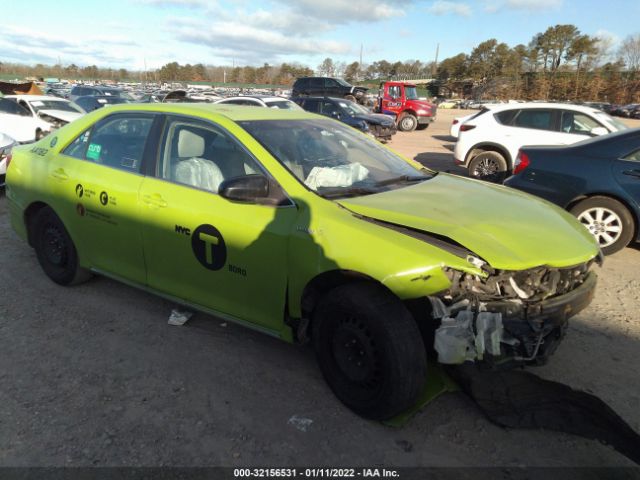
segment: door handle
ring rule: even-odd
[[[62,181],[65,181],[69,179],[69,177],[66,173],[63,168],[59,168],[55,170],[51,173],[52,177]]]
[[[640,170],[635,169],[633,170],[629,170],[621,172],[625,175],[631,176],[633,177],[640,178]]]
[[[157,207],[162,208],[167,207],[167,202],[163,199],[161,195],[156,193],[152,195],[143,195],[142,199],[145,204],[151,207]]]

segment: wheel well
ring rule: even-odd
[[[613,195],[609,193],[594,192],[588,194],[582,195],[574,199],[565,206],[566,211],[572,210],[571,209],[580,202],[589,198],[596,197],[605,197],[619,202],[628,210],[631,215],[634,225],[634,232],[633,239],[636,239],[638,235],[640,226],[639,224],[639,220],[632,207],[627,201],[620,197]]]
[[[511,172],[513,163],[510,154],[502,147],[497,145],[491,144],[483,144],[481,145],[477,145],[471,148],[465,160],[465,162],[467,165],[474,157],[483,152],[488,151],[493,151],[502,155],[505,159],[507,163],[507,168]]]
[[[377,282],[369,276],[354,271],[344,270],[332,270],[334,271],[323,272],[312,279],[305,287],[302,294],[301,303],[302,318],[310,319],[317,303],[324,294],[336,287],[349,283],[364,281]]]
[[[43,202],[34,202],[28,206],[24,213],[24,222],[26,227],[28,239],[28,244],[32,247],[34,246],[33,241],[33,220],[38,212],[44,208],[49,206]]]
[[[416,112],[410,109],[409,109],[402,111],[399,115],[399,117],[405,114],[409,114],[417,118],[417,116]]]

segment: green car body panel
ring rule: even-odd
[[[97,110],[29,146],[16,148],[7,175],[7,192],[13,228],[27,241],[29,212],[41,205],[49,205],[64,223],[76,246],[81,266],[239,322],[291,341],[295,338],[287,318],[302,318],[304,290],[319,276],[340,270],[379,282],[404,301],[445,291],[451,284],[443,267],[483,277],[488,274],[467,258],[391,227],[398,226],[433,233],[461,245],[496,269],[521,270],[543,265],[560,268],[585,263],[598,255],[598,248],[591,235],[571,215],[535,197],[501,187],[440,173],[427,181],[367,196],[329,200],[308,189],[240,125],[239,121],[283,119],[334,122],[302,111],[275,111],[265,108],[181,104],[163,105],[125,105]],[[59,153],[100,118],[124,112],[163,114],[198,118],[224,129],[255,158],[291,201],[280,206],[234,202],[215,194],[148,175],[130,173]],[[215,226],[227,247],[222,269],[205,268],[195,254],[194,242],[203,241],[207,248],[220,242],[214,233],[196,230],[203,225]]]

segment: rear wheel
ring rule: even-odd
[[[34,246],[38,260],[42,268],[49,278],[60,285],[73,285],[88,280],[91,276],[89,271],[80,267],[75,246],[62,222],[51,208],[45,207],[36,213],[33,223]]]
[[[312,338],[320,368],[328,384],[338,398],[356,413],[364,417],[377,420],[390,418],[412,406],[423,389],[426,379],[426,353],[418,327],[406,308],[397,297],[383,287],[372,283],[355,283],[336,287],[323,297],[314,312]]]
[[[400,131],[409,132],[415,130],[418,124],[417,118],[413,115],[405,112],[400,115],[398,122],[398,128]]]
[[[630,243],[634,233],[634,224],[632,216],[628,209],[618,201],[608,197],[596,196],[584,200],[575,205],[570,211],[595,237],[605,255],[615,253]]]
[[[469,165],[469,175],[474,178],[496,183],[501,183],[506,178],[507,170],[507,163],[503,155],[494,151],[484,151],[475,156]]]

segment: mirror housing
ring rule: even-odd
[[[222,182],[219,187],[218,193],[222,197],[232,201],[256,203],[260,200],[269,197],[269,179],[263,175],[255,174],[250,174],[231,178]]]
[[[596,127],[592,129],[591,129],[589,133],[593,136],[599,136],[608,134],[609,132],[606,128],[602,127]]]

